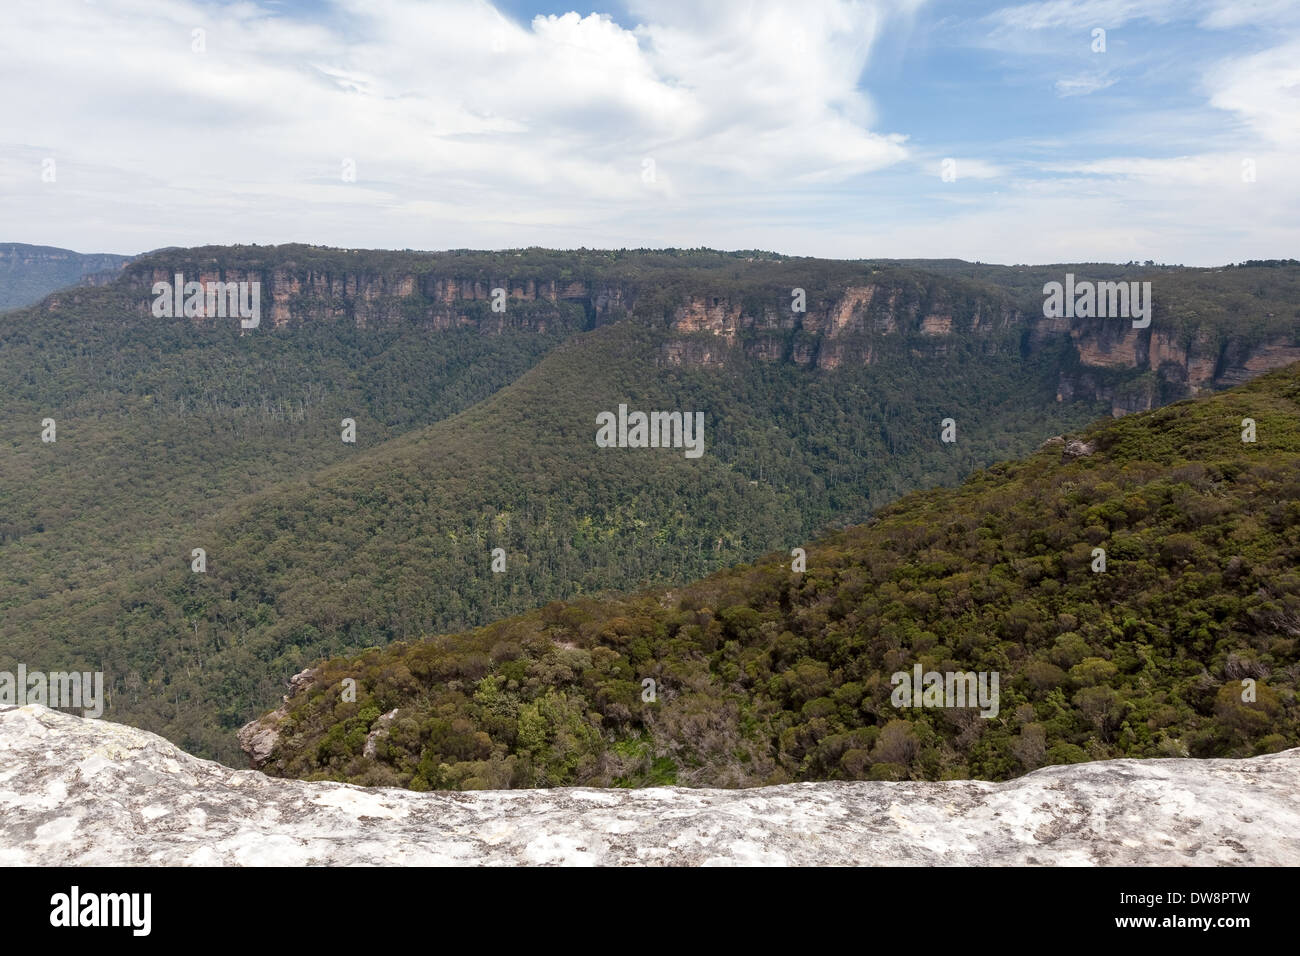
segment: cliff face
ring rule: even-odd
[[[1129,319],[1042,319],[1037,322],[1031,340],[1039,347],[1066,336],[1073,345],[1079,368],[1062,371],[1059,389],[1060,399],[1083,398],[1109,400],[1115,416],[1149,409],[1168,399],[1192,396],[1204,390],[1239,385],[1261,373],[1300,361],[1300,348],[1293,333],[1254,341],[1216,334],[1204,328],[1189,332],[1167,326],[1156,319],[1148,329],[1134,329]],[[1145,380],[1131,380],[1117,384],[1092,370],[1149,373]]]
[[[746,309],[742,303],[725,296],[689,295],[671,316],[670,328],[676,335],[662,347],[662,360],[675,365],[720,365],[736,348],[761,361],[787,361],[824,370],[848,364],[871,364],[878,361],[879,347],[887,339],[910,339],[914,350],[921,354],[937,354],[946,350],[945,337],[956,335],[985,336],[992,332],[1005,331],[1025,322],[1023,314],[992,297],[971,303],[956,303],[941,294],[924,303],[901,284],[885,282],[846,286],[841,292],[806,302],[803,312],[777,305],[785,291],[767,296],[771,303]],[[954,316],[960,306],[966,313],[961,317]]]
[[[506,303],[553,304],[569,301],[585,305],[597,325],[623,304],[626,289],[577,282],[464,278],[431,275],[317,271],[313,269],[274,268],[265,270],[211,267],[181,272],[185,282],[260,282],[263,323],[276,329],[310,321],[348,319],[363,328],[411,320],[437,330],[471,326],[490,333],[512,328],[543,332],[562,315],[557,309],[507,309],[502,313],[490,311],[494,288],[506,289]],[[129,281],[137,290],[138,309],[148,315],[155,297],[151,291],[154,282],[174,282],[174,271],[153,266],[129,271]],[[480,308],[467,308],[478,302]]]
[[[691,295],[674,311],[670,328],[678,335],[663,347],[663,361],[678,365],[720,365],[737,350],[762,361],[788,361],[821,369],[876,363],[901,341],[912,355],[936,356],[963,342],[979,338],[982,350],[1030,355],[1045,352],[1063,357],[1058,400],[1109,400],[1114,416],[1145,410],[1201,391],[1239,385],[1261,373],[1300,361],[1300,340],[1295,329],[1258,338],[1184,322],[1179,314],[1158,315],[1149,328],[1135,329],[1130,319],[1045,319],[1037,308],[1017,308],[1010,299],[992,295],[971,295],[968,290],[930,288],[920,297],[907,283],[887,282],[845,286],[839,293],[808,303],[806,312],[796,313],[773,304],[747,310],[732,298]]]
[[[802,311],[793,310],[790,288],[766,277],[721,283],[709,269],[656,272],[647,266],[643,280],[573,278],[581,263],[537,269],[524,279],[480,268],[478,275],[457,274],[456,261],[407,256],[388,269],[362,267],[362,259],[339,253],[325,267],[284,261],[272,267],[223,267],[220,256],[181,253],[174,257],[155,255],[126,267],[126,282],[139,311],[149,314],[154,282],[172,282],[178,270],[187,281],[260,282],[263,326],[274,329],[319,320],[348,320],[362,328],[411,321],[435,331],[471,327],[490,335],[509,329],[544,332],[578,320],[588,328],[630,316],[667,327],[657,360],[666,365],[717,366],[738,355],[766,362],[789,362],[818,369],[875,364],[900,351],[923,357],[940,355],[976,338],[984,351],[1061,356],[1059,400],[1108,400],[1117,415],[1148,408],[1207,389],[1239,384],[1262,372],[1300,360],[1300,341],[1291,334],[1252,339],[1191,324],[1186,332],[1177,315],[1157,315],[1149,328],[1133,329],[1130,319],[1047,319],[1011,294],[933,276],[862,268],[854,281],[845,270],[820,293],[810,290]],[[493,289],[506,290],[506,312],[492,311]]]
[[[417,321],[436,330],[473,325],[488,333],[507,328],[544,328],[547,304],[576,303],[583,307],[589,325],[598,325],[630,315],[666,324],[671,334],[661,351],[661,360],[674,364],[709,365],[719,363],[736,348],[763,361],[788,361],[819,368],[873,362],[881,336],[915,336],[928,341],[924,351],[942,351],[944,337],[1005,331],[1025,324],[1025,316],[992,293],[971,302],[959,296],[898,281],[866,282],[808,300],[803,311],[792,311],[789,289],[759,282],[744,296],[711,294],[709,275],[702,270],[660,315],[664,297],[651,287],[656,281],[471,277],[438,272],[366,272],[287,266],[268,269],[224,268],[211,261],[196,263],[178,259],[176,267],[143,261],[128,268],[127,277],[140,312],[148,315],[154,298],[151,290],[154,282],[172,282],[179,271],[187,282],[260,282],[264,321],[273,329],[316,320],[350,319],[362,327],[399,321]],[[507,309],[503,314],[489,310],[494,288],[506,290]]]
[[[1244,760],[1120,760],[1046,768],[1005,784],[845,782],[795,784],[747,790],[587,789],[426,793],[278,779],[194,758],[157,736],[126,726],[76,717],[33,706],[0,709],[0,863],[7,865],[557,865],[1165,865],[1300,865],[1300,749]]]

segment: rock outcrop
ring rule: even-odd
[[[213,264],[196,270],[178,267],[186,282],[197,281],[207,288],[211,283],[254,282],[261,284],[261,306],[269,327],[282,328],[298,323],[347,319],[362,328],[412,321],[438,331],[471,326],[491,334],[511,327],[540,333],[563,319],[559,310],[536,309],[499,313],[467,310],[468,303],[490,304],[494,289],[503,289],[508,301],[531,303],[580,302],[594,310],[597,321],[610,317],[611,311],[621,307],[623,290],[589,286],[585,283],[514,281],[503,278],[488,280],[403,273],[396,274],[299,269],[284,267],[260,269],[228,268]],[[128,281],[141,291],[136,305],[142,314],[148,314],[154,300],[153,283],[175,281],[172,270],[142,265],[127,271]]]
[[[246,724],[237,731],[237,739],[241,748],[248,756],[252,767],[260,767],[269,759],[279,741],[279,733],[274,724],[288,714],[282,709],[277,709],[264,717]]]
[[[1244,760],[1121,760],[1048,768],[1003,784],[968,781],[936,783],[833,782],[726,791],[661,788],[642,790],[572,789],[459,793],[420,793],[278,779],[194,758],[152,733],[30,706],[0,709],[0,865],[598,864],[1153,865],[1300,865],[1300,749]]]
[[[737,354],[765,362],[786,362],[827,370],[949,354],[974,341],[982,351],[1026,355],[1038,351],[1069,358],[1059,370],[1058,400],[1107,401],[1114,416],[1145,410],[1209,389],[1240,384],[1263,372],[1300,360],[1300,345],[1290,328],[1261,337],[1215,333],[1213,324],[1190,320],[1186,305],[1159,312],[1150,327],[1134,328],[1130,319],[1089,317],[1043,318],[1040,298],[944,277],[865,266],[842,271],[795,307],[792,288],[761,272],[734,272],[726,282],[709,269],[672,268],[643,261],[638,272],[609,273],[587,268],[581,256],[513,274],[506,258],[468,274],[464,259],[446,254],[372,253],[294,246],[252,253],[246,247],[160,251],[130,263],[122,278],[139,313],[149,315],[155,282],[173,282],[176,274],[203,283],[258,282],[266,330],[282,329],[317,321],[345,320],[367,329],[411,322],[429,330],[474,329],[485,334],[574,332],[632,316],[655,325],[665,324],[671,335],[659,345],[659,362],[669,366],[721,367]],[[1243,318],[1274,317],[1263,302],[1243,307]],[[495,290],[503,291],[509,306],[503,313],[489,308]],[[76,303],[76,295],[48,300],[47,309]]]
[[[236,736],[241,748],[248,756],[252,767],[259,768],[269,759],[279,741],[279,724],[287,715],[287,710],[283,706],[242,726],[237,732]],[[289,693],[282,696],[282,704],[287,704],[291,696],[309,685],[316,671],[310,668],[293,675],[288,681]],[[370,746],[369,738],[366,746]],[[385,715],[390,721],[391,716]]]
[[[198,282],[206,289],[217,283],[258,283],[262,329],[281,330],[314,322],[349,321],[364,329],[411,323],[434,332],[465,328],[496,335],[509,330],[542,333],[608,324],[630,316],[668,328],[670,335],[659,347],[659,361],[668,366],[722,367],[735,354],[766,362],[790,362],[825,370],[885,361],[889,342],[923,355],[950,351],[952,337],[1013,331],[1031,322],[1001,291],[971,293],[937,280],[928,285],[894,275],[832,284],[795,312],[788,288],[757,277],[742,295],[715,290],[708,271],[649,272],[643,280],[573,276],[571,267],[556,275],[510,276],[506,271],[474,276],[457,273],[458,263],[413,255],[400,257],[386,268],[333,251],[327,265],[282,260],[260,265],[244,251],[223,256],[216,250],[177,250],[174,255],[154,255],[130,264],[122,281],[136,312],[151,315],[155,283]],[[76,298],[51,297],[48,310],[77,304]],[[505,293],[505,312],[491,309],[495,289]],[[1019,347],[1013,336],[994,347],[1009,350]],[[195,317],[197,323],[225,320]]]
[[[1293,333],[1258,341],[1233,337],[1221,341],[1204,327],[1193,334],[1172,331],[1157,324],[1145,329],[1134,329],[1127,319],[1086,318],[1070,320],[1040,319],[1030,340],[1033,347],[1045,347],[1055,336],[1068,335],[1078,360],[1078,367],[1063,370],[1058,387],[1060,399],[1097,399],[1111,402],[1113,417],[1152,409],[1174,397],[1191,397],[1205,390],[1240,385],[1261,373],[1300,361],[1300,346],[1295,345]],[[1109,370],[1145,373],[1145,378],[1122,378],[1117,382],[1110,376],[1095,374]]]
[[[722,365],[733,348],[761,361],[784,361],[831,370],[844,365],[872,364],[879,360],[879,346],[885,339],[942,339],[951,335],[986,335],[1025,324],[1026,317],[992,294],[977,301],[966,320],[958,325],[952,313],[955,303],[936,290],[936,300],[923,309],[920,294],[892,279],[860,285],[849,285],[821,299],[809,299],[800,313],[780,306],[782,290],[770,290],[762,307],[725,296],[690,295],[673,313],[669,328],[683,337],[670,339],[662,348],[662,359],[669,365]],[[934,354],[947,350],[942,343],[925,343],[925,351]]]
[[[1091,442],[1085,442],[1079,439],[1071,439],[1065,442],[1062,454],[1062,461],[1065,462],[1092,455],[1096,449],[1095,443]]]

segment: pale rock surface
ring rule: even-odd
[[[1065,444],[1062,456],[1062,461],[1067,462],[1082,457],[1087,457],[1094,453],[1096,449],[1095,443],[1091,442],[1085,442],[1079,439],[1070,439]]]
[[[251,765],[255,768],[261,767],[270,757],[279,741],[278,724],[288,715],[284,706],[244,725],[237,732],[236,736],[242,750],[249,756]],[[310,684],[317,670],[310,668],[291,676],[288,682],[290,693],[282,696],[282,702],[287,704],[291,696]],[[366,756],[372,756],[375,745],[376,732],[372,732],[366,740]],[[397,714],[395,710],[384,716],[383,728]]]
[[[420,793],[278,779],[194,758],[154,734],[109,722],[85,719],[33,706],[0,709],[0,863],[11,865],[608,864],[854,864],[909,865],[989,864],[1300,865],[1300,749],[1246,760],[1121,760],[1048,768],[1007,783],[812,783],[733,791],[660,788],[634,791],[585,789],[459,793]]]
[[[398,708],[394,708],[379,717],[373,730],[369,732],[363,747],[363,757],[374,758],[377,753],[378,744],[381,739],[387,736],[389,726],[398,714]],[[266,756],[250,755],[252,763],[256,766],[265,761]]]

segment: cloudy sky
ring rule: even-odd
[[[704,246],[838,257],[952,257],[997,262],[1154,260],[1195,265],[1300,255],[1300,3],[1295,0],[1049,0],[1011,5],[963,0],[583,0],[596,7],[528,0],[8,0],[0,9],[0,239],[127,254],[167,245],[297,241],[344,247],[445,248]]]

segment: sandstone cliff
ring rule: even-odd
[[[932,357],[970,346],[1011,355],[1042,355],[1060,365],[1058,400],[1105,400],[1116,415],[1147,409],[1206,390],[1239,384],[1264,371],[1300,361],[1300,337],[1279,319],[1263,337],[1237,333],[1231,323],[1201,321],[1196,288],[1176,289],[1169,306],[1158,304],[1152,325],[1136,330],[1128,319],[1043,319],[1040,299],[1025,292],[914,271],[856,263],[738,263],[733,271],[642,262],[629,255],[622,271],[592,253],[550,253],[544,263],[512,256],[358,252],[301,247],[233,248],[167,251],[140,258],[125,268],[122,285],[140,313],[149,315],[153,282],[171,282],[178,271],[189,281],[260,282],[263,328],[274,330],[319,320],[346,320],[364,328],[412,321],[433,331],[470,327],[489,335],[509,329],[540,332],[596,326],[630,317],[666,330],[656,356],[664,365],[719,366],[738,356],[766,362],[788,362],[823,370],[888,362],[907,356]],[[1247,324],[1280,307],[1271,300],[1244,299],[1236,314]],[[809,275],[821,275],[808,289],[802,311],[792,308],[792,287]],[[503,314],[489,308],[494,289],[504,289],[509,306]],[[75,291],[47,300],[48,309],[78,300]],[[1198,273],[1195,282],[1212,281]]]
[[[1061,401],[1076,398],[1101,398],[1111,402],[1115,416],[1148,409],[1180,397],[1189,397],[1204,390],[1239,385],[1261,373],[1300,361],[1300,348],[1293,333],[1256,340],[1214,334],[1206,327],[1187,329],[1156,320],[1146,329],[1135,329],[1128,319],[1040,319],[1030,338],[1037,348],[1065,335],[1073,345],[1078,368],[1063,370],[1059,390]],[[1142,377],[1118,378],[1105,372],[1147,373]]]
[[[420,793],[278,779],[193,758],[161,738],[135,728],[76,717],[33,706],[0,709],[0,863],[11,865],[315,865],[319,864],[744,865],[1298,865],[1300,859],[1300,749],[1246,760],[1123,760],[1047,768],[1007,783],[807,783],[749,790],[557,790]]]
[[[972,302],[957,295],[914,288],[912,284],[885,277],[879,281],[847,286],[809,299],[798,313],[789,307],[787,290],[771,289],[761,304],[746,304],[731,297],[689,294],[671,315],[670,328],[676,335],[662,347],[663,357],[669,364],[718,365],[737,349],[760,361],[785,361],[830,370],[846,364],[870,364],[877,361],[881,345],[908,339],[914,351],[934,355],[947,349],[943,340],[951,336],[980,336],[1012,330],[1025,322],[1025,316],[995,295],[981,296]]]
[[[545,332],[547,319],[561,315],[557,310],[509,309],[503,314],[489,310],[495,288],[505,289],[508,303],[543,303],[576,302],[588,307],[597,322],[608,318],[612,310],[621,307],[625,289],[579,282],[512,280],[506,277],[484,279],[426,274],[320,270],[285,266],[263,269],[226,268],[214,263],[198,269],[179,269],[186,282],[260,282],[264,319],[270,327],[280,328],[309,321],[347,319],[363,327],[415,320],[435,330],[475,326],[488,333],[510,327]],[[155,282],[173,282],[175,273],[170,269],[144,265],[128,270],[128,282],[137,289],[138,309],[148,315],[153,299],[151,288]],[[484,308],[466,309],[471,303],[480,303]]]

